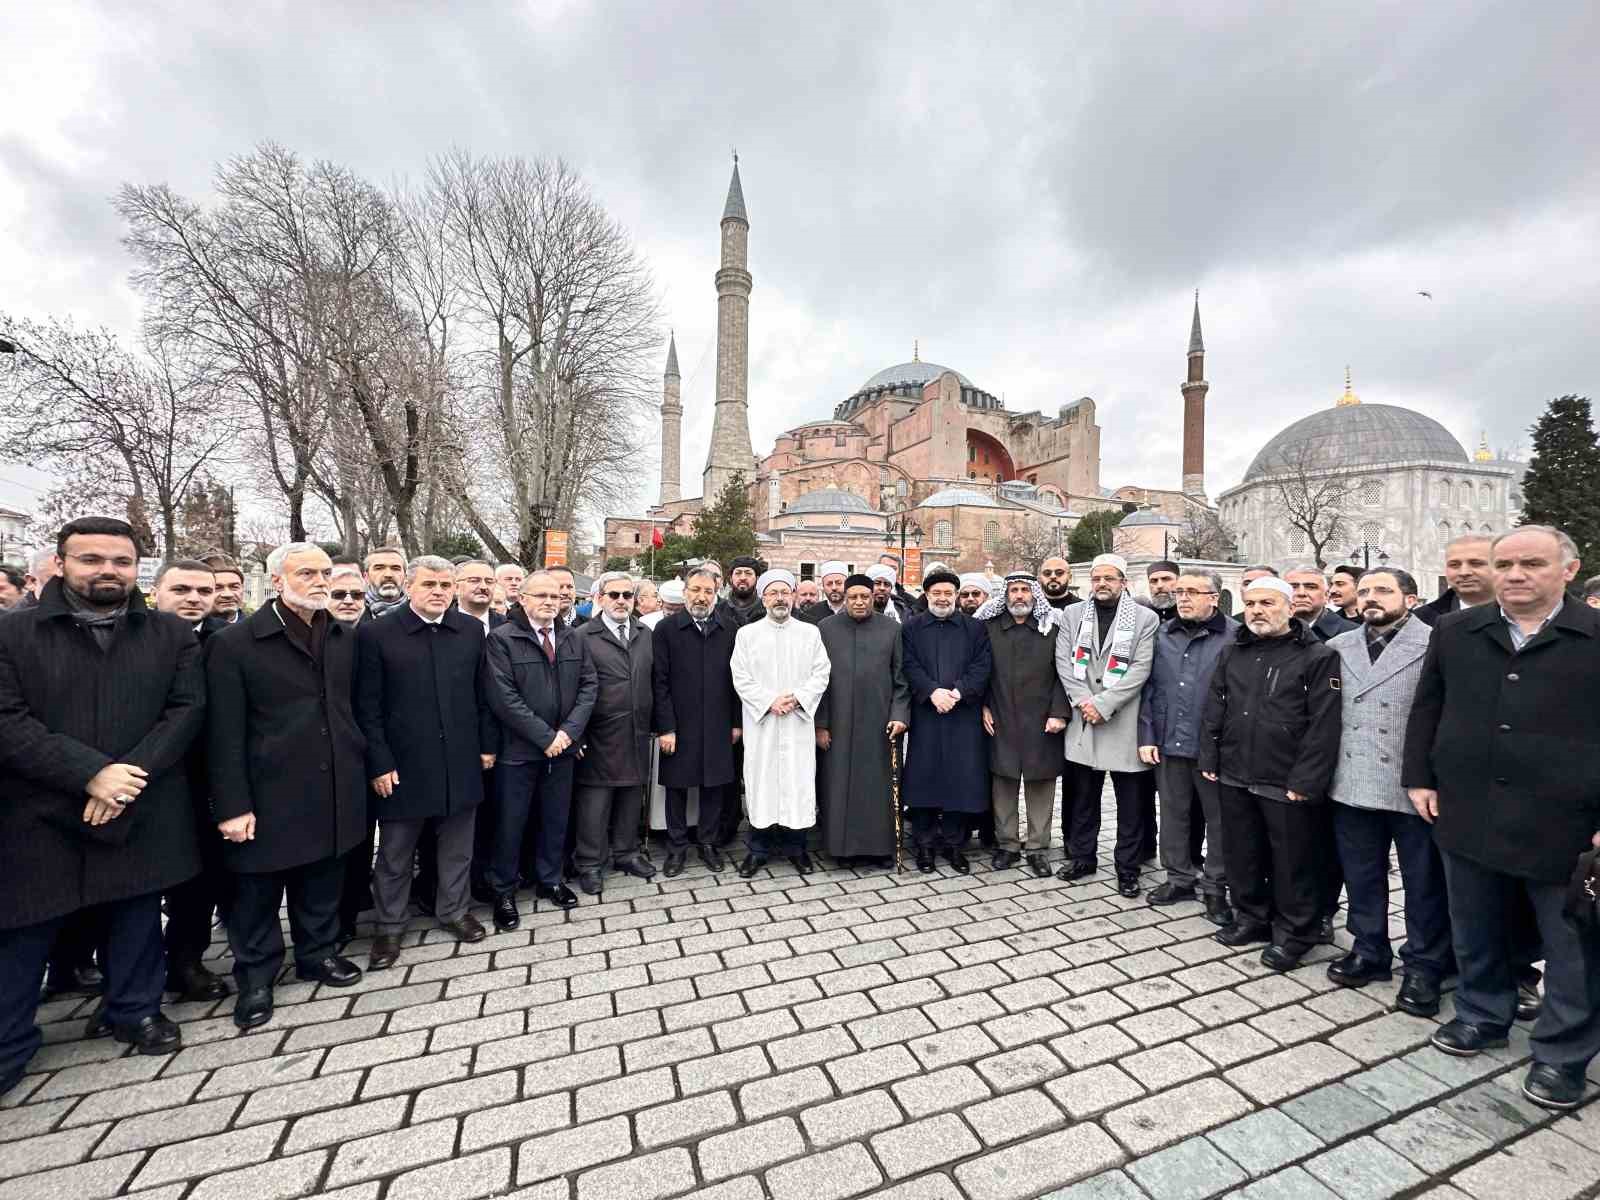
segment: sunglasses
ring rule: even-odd
[[[633,591],[607,591],[603,594],[608,598],[612,600],[632,599],[635,594]]]
[[[360,590],[331,590],[329,594],[332,600],[341,602],[349,600],[361,599],[364,593]]]
[[[1067,575],[1068,571],[1064,569],[1048,569],[1040,571],[1041,577],[1058,577]]]

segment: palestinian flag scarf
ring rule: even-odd
[[[1119,681],[1127,672],[1132,662],[1136,629],[1137,605],[1129,591],[1125,588],[1119,600],[1109,641],[1109,648],[1102,680],[1108,685]],[[1085,602],[1073,654],[1074,677],[1081,680],[1086,678],[1098,645],[1096,608],[1093,600]]]

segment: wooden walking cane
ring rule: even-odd
[[[900,767],[898,738],[891,733],[889,737],[891,749],[891,785],[895,838],[895,870],[897,875],[902,872],[903,845],[902,832],[902,819],[900,793]]]

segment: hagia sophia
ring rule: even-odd
[[[662,389],[660,499],[641,517],[607,517],[602,556],[643,558],[655,531],[691,533],[698,513],[736,473],[746,478],[762,558],[806,578],[830,558],[864,568],[888,547],[907,546],[908,569],[936,559],[962,571],[1006,569],[1025,552],[1059,548],[1084,514],[1101,508],[1124,511],[1114,548],[1135,563],[1165,556],[1196,508],[1215,513],[1237,534],[1239,559],[1288,567],[1306,558],[1306,539],[1288,521],[1280,501],[1286,471],[1349,475],[1346,525],[1331,563],[1361,552],[1410,564],[1431,593],[1444,545],[1456,531],[1501,530],[1516,520],[1522,464],[1490,453],[1484,444],[1472,459],[1443,424],[1410,409],[1360,402],[1349,386],[1334,405],[1291,424],[1262,448],[1240,484],[1208,500],[1205,477],[1205,352],[1197,294],[1180,385],[1183,443],[1180,487],[1102,486],[1096,402],[1086,395],[1061,405],[1054,414],[1009,411],[997,395],[958,371],[914,356],[877,372],[834,406],[831,417],[790,428],[761,457],[752,450],[748,416],[749,219],[736,159],[721,220],[714,415],[699,496],[684,497],[681,476],[681,383],[675,339],[669,343]],[[1218,563],[1232,590],[1240,565]]]

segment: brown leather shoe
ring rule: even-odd
[[[371,948],[367,970],[376,971],[392,967],[400,957],[401,948],[398,936],[387,934],[379,934],[375,939]]]
[[[440,922],[440,928],[453,936],[459,941],[466,943],[474,943],[482,941],[487,935],[487,929],[470,913],[466,913],[459,920]]]

